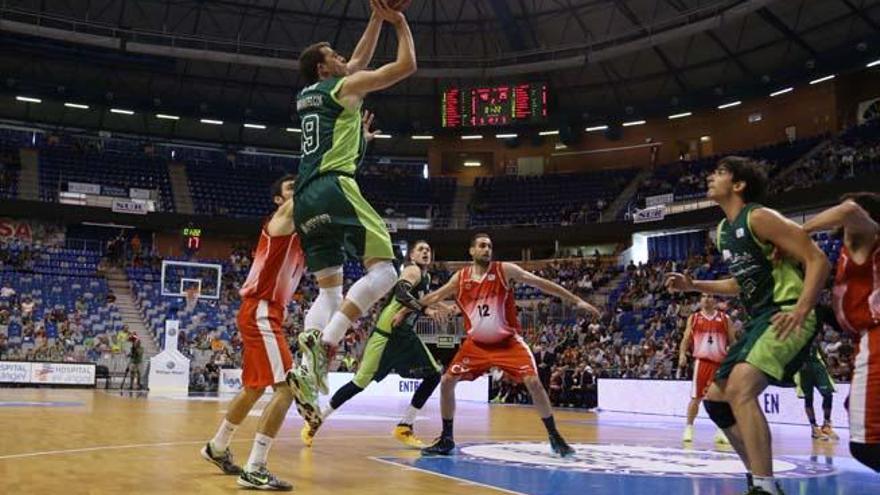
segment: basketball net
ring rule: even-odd
[[[195,307],[197,303],[200,296],[200,290],[196,287],[192,287],[185,290],[185,302],[186,300],[185,310],[190,313]]]

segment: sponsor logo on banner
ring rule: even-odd
[[[59,384],[94,385],[95,381],[95,364],[41,363],[33,363],[32,367],[31,380],[32,383]]]
[[[147,203],[142,200],[134,200],[114,199],[112,205],[112,211],[119,213],[133,214],[146,215],[148,212],[148,208]]]
[[[31,381],[32,367],[32,363],[16,362],[0,362],[0,382],[9,383],[28,383]]]
[[[240,391],[243,386],[241,378],[242,373],[242,369],[220,369],[220,381],[218,389],[218,393],[236,393]]]
[[[643,223],[663,220],[665,217],[666,208],[663,204],[658,206],[653,206],[640,210],[636,210],[633,214],[633,223]]]
[[[674,193],[667,193],[665,194],[650,196],[646,197],[645,200],[646,207],[650,207],[668,204],[674,201]]]
[[[736,453],[638,445],[600,444],[571,444],[576,451],[575,455],[564,459],[548,456],[546,443],[526,442],[469,445],[461,448],[461,455],[466,461],[487,464],[528,467],[559,468],[574,472],[663,477],[713,478],[725,478],[740,479],[742,475],[742,464]],[[772,460],[775,475],[782,478],[807,478],[827,475],[837,472],[834,466],[785,457]]]
[[[386,228],[389,233],[396,233],[398,229],[397,226],[396,222],[392,220],[384,219],[384,221]]]
[[[129,197],[133,199],[141,199],[146,200],[151,199],[151,195],[152,191],[148,189],[130,188],[129,191]]]
[[[0,218],[0,239],[5,240],[16,238],[28,241],[32,240],[33,236],[33,230],[31,226],[28,222],[15,220],[7,218]]]
[[[101,186],[100,188],[102,196],[108,196],[124,198],[129,198],[129,190],[123,187],[113,186]]]
[[[101,195],[101,186],[97,184],[74,182],[68,182],[68,192],[97,195]]]

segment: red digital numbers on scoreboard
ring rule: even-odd
[[[442,126],[447,128],[466,127],[497,126],[541,121],[547,117],[546,85],[541,83],[524,83],[511,86],[501,86],[470,88],[465,89],[455,88],[448,89],[443,93]]]
[[[444,92],[443,99],[443,127],[451,127],[453,128],[462,126],[462,117],[459,109],[460,105],[460,89],[454,88]]]

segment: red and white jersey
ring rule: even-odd
[[[492,262],[479,280],[472,280],[473,264],[459,271],[459,284],[456,302],[464,317],[465,327],[468,337],[477,342],[490,344],[497,343],[517,334],[520,330],[513,290],[505,279],[501,262]]]
[[[695,358],[721,363],[726,356],[728,347],[727,318],[725,313],[716,310],[714,315],[707,315],[700,311],[693,314],[692,321],[693,354]]]
[[[274,304],[285,306],[290,302],[305,269],[305,259],[297,233],[283,236],[270,236],[264,227],[261,233],[248,276],[240,291],[240,295],[244,298],[251,298],[268,301]]]
[[[875,245],[871,256],[861,264],[856,263],[852,258],[846,246],[842,247],[838,261],[833,292],[833,307],[837,319],[841,326],[849,331],[857,334],[880,326],[880,240]]]

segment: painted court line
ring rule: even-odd
[[[73,449],[65,449],[14,454],[0,455],[0,460],[71,454],[94,452],[109,450],[117,450],[164,447],[202,444],[206,442],[206,438],[201,440],[171,442],[149,443],[99,446]],[[381,439],[390,438],[390,435],[344,435],[340,436],[321,437],[321,441],[329,441],[359,439]],[[297,438],[277,438],[274,443],[299,442]],[[459,438],[481,440],[488,440],[487,437],[463,435]],[[252,442],[251,438],[233,439],[231,443]],[[510,436],[508,440],[519,439],[531,439],[535,436]]]
[[[378,462],[390,465],[406,470],[415,471],[456,481],[460,483],[480,487],[514,495],[529,495],[527,493],[514,491],[461,478],[431,471],[411,466],[397,463],[376,457],[368,457],[368,459]]]

